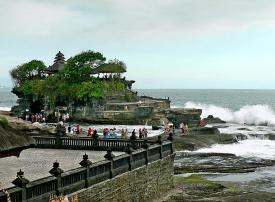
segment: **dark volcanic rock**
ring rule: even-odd
[[[192,150],[190,151],[196,150],[203,147],[208,147],[214,144],[227,144],[234,143],[238,141],[238,139],[247,138],[242,136],[245,136],[241,134],[220,134],[218,129],[217,128],[199,127],[197,128],[191,128],[189,131],[188,135],[186,135],[180,132],[180,130],[176,130],[176,134],[174,136],[174,148],[179,151],[186,150]]]
[[[214,115],[210,115],[206,118],[204,118],[205,123],[208,124],[213,124],[222,123],[226,123],[226,122],[217,117],[212,116]]]

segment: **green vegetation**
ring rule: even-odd
[[[1,116],[0,117],[0,126],[1,124],[3,128],[6,129],[9,125],[8,121],[5,117]]]
[[[27,63],[20,65],[13,69],[10,73],[15,85],[13,92],[20,98],[27,99],[32,102],[39,100],[43,100],[44,104],[53,109],[60,103],[86,101],[93,98],[100,98],[116,92],[124,92],[127,88],[127,82],[119,77],[123,69],[126,71],[126,67],[124,63],[120,61],[105,63],[106,59],[101,53],[88,50],[68,59],[63,68],[54,74],[48,75],[45,73],[46,67],[42,61],[37,60],[33,60]],[[95,77],[95,73],[108,73],[108,77],[104,78]]]

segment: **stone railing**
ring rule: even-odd
[[[31,147],[36,148],[43,148],[64,149],[68,149],[89,150],[102,150],[104,151],[110,149],[113,151],[126,151],[130,143],[135,149],[139,149],[143,147],[144,143],[153,144],[156,142],[148,140],[141,139],[135,140],[133,144],[129,139],[121,139],[117,138],[111,139],[100,139],[96,140],[96,141],[91,138],[78,138],[58,137],[60,136],[53,137],[33,136],[35,143],[31,145]]]
[[[112,178],[116,176],[143,166],[173,154],[172,142],[168,141],[163,142],[159,140],[159,143],[151,146],[147,145],[147,147],[134,151],[129,149],[128,154],[124,154],[116,157],[113,155],[111,150],[108,150],[106,155],[104,156],[106,160],[99,162],[93,163],[88,160],[88,156],[85,154],[82,161],[80,163],[81,167],[64,172],[59,166],[59,162],[55,162],[50,172],[52,176],[30,182],[24,178],[24,174],[21,170],[17,173],[17,177],[13,182],[16,186],[5,190],[5,192],[0,192],[0,202],[6,202],[9,197],[12,202],[38,202],[49,201],[49,198],[52,194],[59,193],[69,194]],[[55,140],[49,138],[47,143],[54,144]]]

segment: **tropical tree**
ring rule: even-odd
[[[106,61],[106,59],[101,53],[88,50],[68,59],[64,69],[60,72],[63,76],[65,80],[75,83],[77,83],[87,81],[90,79],[91,70],[96,67],[102,64]]]
[[[38,79],[43,79],[43,71],[44,71],[46,67],[44,63],[42,61],[38,60],[33,60],[31,61],[18,66],[10,71],[10,74],[15,85],[20,84],[27,80]]]

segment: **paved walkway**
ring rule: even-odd
[[[16,178],[16,174],[21,168],[25,173],[25,177],[31,181],[41,178],[45,177],[50,176],[49,171],[51,169],[54,162],[57,161],[60,163],[60,167],[65,171],[75,168],[80,167],[79,163],[82,159],[85,152],[89,155],[89,161],[96,162],[104,160],[104,156],[106,153],[106,151],[93,151],[71,150],[44,149],[28,149],[23,151],[22,151],[19,158],[14,156],[5,158],[0,158],[0,185],[6,188],[13,186],[11,182]],[[121,152],[113,152],[117,156],[124,153]]]

